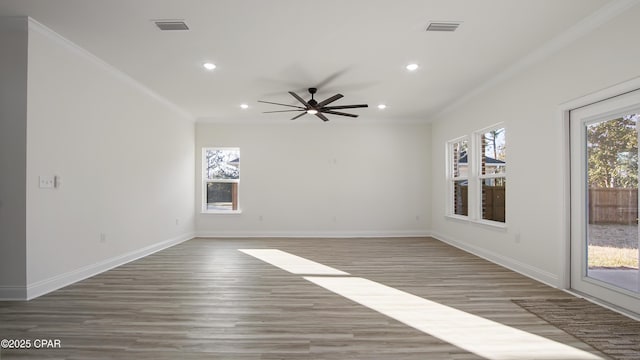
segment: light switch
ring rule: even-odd
[[[39,176],[39,188],[48,189],[53,189],[55,186],[55,176],[51,175],[52,176]]]

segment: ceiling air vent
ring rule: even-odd
[[[185,30],[189,30],[189,28],[184,21],[176,20],[163,20],[159,21],[154,21],[155,25],[161,30],[164,31]]]
[[[453,32],[454,31],[459,27],[461,23],[459,22],[432,22],[427,26],[426,31],[428,31]]]

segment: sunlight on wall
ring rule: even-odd
[[[291,273],[301,275],[321,275],[319,276],[303,276],[304,279],[335,293],[453,345],[488,359],[504,360],[555,359],[571,359],[576,360],[603,359],[597,356],[558,342],[431,301],[379,283],[362,278],[349,276],[349,274],[313,261],[276,249],[238,249],[240,251]]]

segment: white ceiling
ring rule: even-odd
[[[314,86],[320,87],[316,99],[322,100],[340,91],[345,97],[331,105],[366,103],[371,107],[349,111],[361,115],[361,120],[423,121],[495,76],[503,70],[611,1],[603,0],[251,0],[0,0],[0,16],[29,16],[104,60],[192,115],[200,121],[263,122],[285,121],[296,113],[264,114],[260,112],[284,109],[274,105],[260,104],[257,100],[297,104],[287,91],[295,91],[307,99],[306,88]],[[160,32],[151,19],[184,19],[191,31]],[[461,21],[463,25],[454,33],[424,32],[429,21]],[[205,71],[201,65],[207,61],[214,62],[218,68],[211,72]],[[412,61],[421,65],[416,72],[408,72],[404,67]],[[349,122],[350,118],[329,116],[332,121]],[[320,121],[315,117],[306,115],[301,121]],[[240,110],[240,103],[249,103],[250,109]],[[384,102],[388,107],[382,111],[375,107]]]

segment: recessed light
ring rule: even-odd
[[[382,110],[386,108],[387,106],[384,104],[380,104],[376,107],[381,110]]]
[[[216,65],[212,63],[208,62],[203,64],[203,67],[208,70],[214,70],[216,67]]]
[[[239,106],[243,109],[247,109],[249,108],[248,104],[244,104],[244,103]]]
[[[411,63],[406,66],[406,69],[410,71],[414,71],[418,69],[419,67],[419,65],[415,63]]]

